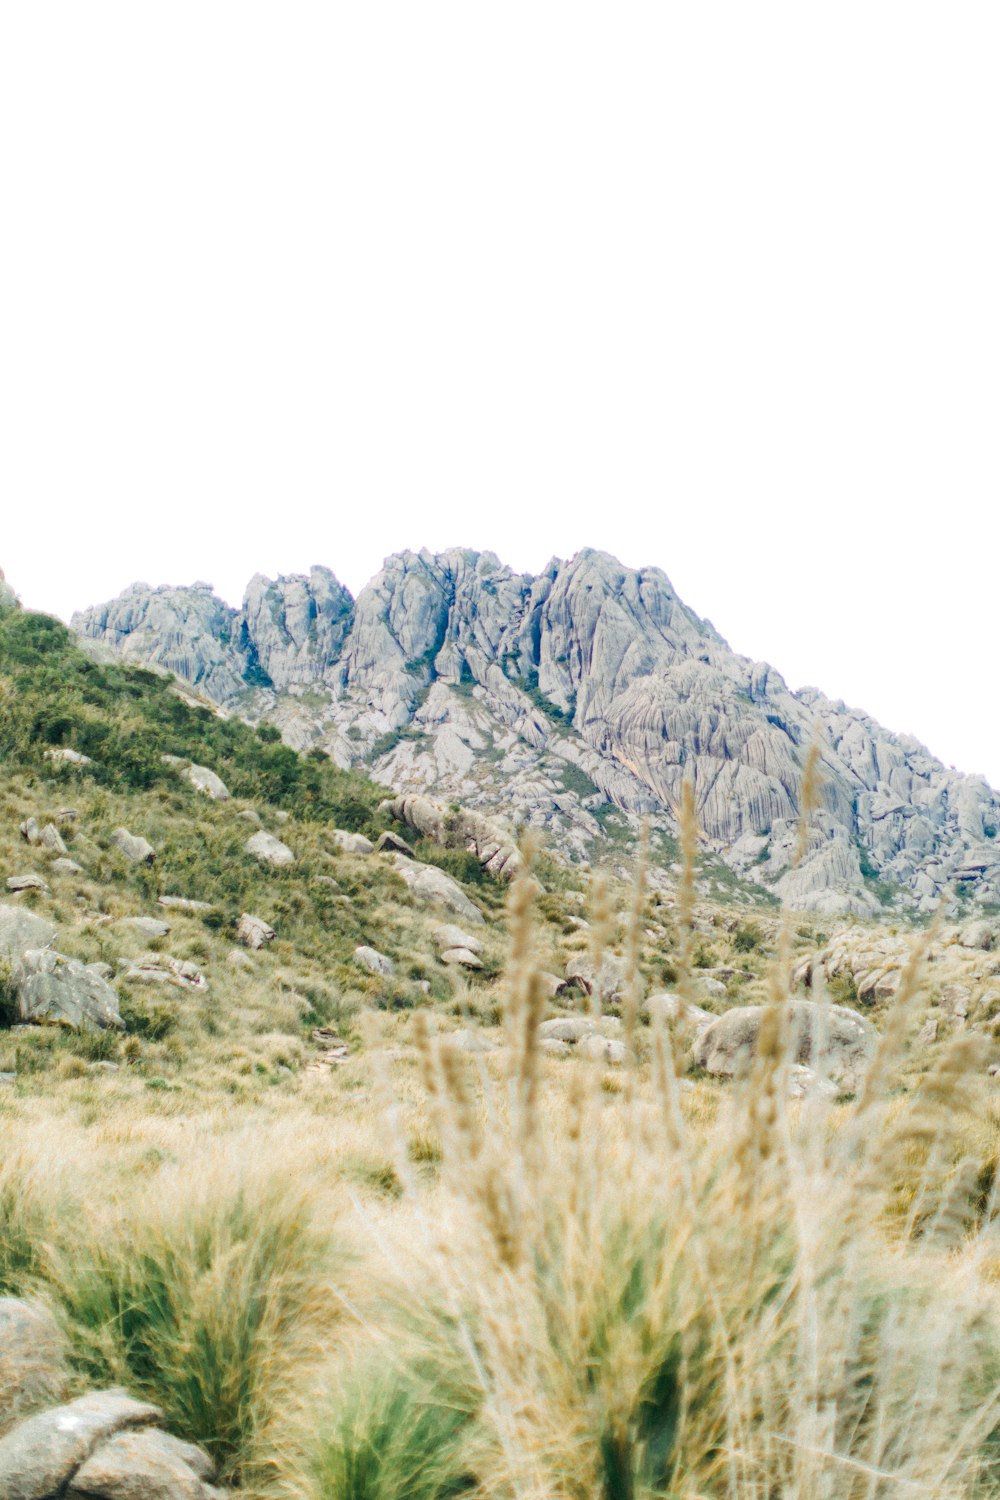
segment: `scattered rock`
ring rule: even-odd
[[[254,966],[248,954],[241,949],[235,948],[229,951],[226,956],[225,963],[227,968],[235,968],[248,971],[252,971]]]
[[[417,900],[431,904],[439,904],[468,922],[478,925],[484,925],[483,915],[452,878],[436,867],[397,855],[392,857],[393,866]]]
[[[45,758],[53,762],[59,762],[79,767],[93,765],[94,761],[86,755],[70,747],[51,747],[45,751]]]
[[[245,912],[240,918],[236,930],[237,940],[246,948],[257,951],[274,940],[276,934],[274,929],[260,917]]]
[[[253,808],[241,809],[237,816],[256,827],[260,827],[262,821],[259,814]]]
[[[0,1439],[0,1494],[7,1500],[46,1500],[61,1493],[78,1468],[99,1445],[123,1429],[144,1426],[159,1420],[161,1413],[156,1407],[133,1400],[121,1392],[113,1390],[91,1394],[26,1419]]]
[[[55,824],[50,822],[43,828],[39,837],[39,842],[41,846],[58,855],[64,855],[68,853],[67,847]]]
[[[82,867],[76,862],[70,858],[57,858],[52,862],[51,869],[62,874],[73,875],[80,875],[84,873]]]
[[[365,855],[373,853],[375,846],[370,840],[363,835],[343,830],[332,830],[330,836],[331,840],[342,852],[357,855]]]
[[[157,904],[168,910],[176,910],[186,914],[200,914],[212,910],[212,903],[184,897],[161,895],[158,899]]]
[[[542,1037],[538,1044],[540,1051],[551,1056],[569,1056],[573,1050],[569,1043],[554,1037]]]
[[[577,1054],[589,1059],[613,1065],[620,1065],[625,1061],[627,1053],[624,1043],[595,1033],[581,1039],[576,1048]]]
[[[994,948],[996,940],[996,929],[994,925],[984,920],[971,923],[959,932],[958,941],[961,946],[971,949],[983,951],[990,951]]]
[[[469,948],[459,947],[446,950],[441,955],[441,962],[450,966],[459,966],[473,970],[480,970],[484,967],[482,960],[473,952]]]
[[[463,948],[475,954],[482,953],[483,944],[479,939],[469,934],[456,924],[446,923],[434,927],[431,931],[431,938],[440,951],[446,951],[450,949]]]
[[[98,1448],[79,1469],[67,1492],[67,1500],[143,1500],[207,1500],[214,1493],[204,1481],[213,1477],[214,1465],[206,1452],[156,1429],[120,1432]]]
[[[624,999],[627,967],[624,959],[608,952],[603,957],[599,973],[595,974],[595,966],[589,955],[579,955],[569,960],[566,967],[566,986],[590,995],[597,993],[602,1005],[620,1003]]]
[[[49,892],[49,886],[41,876],[35,873],[27,873],[20,875],[14,875],[7,878],[6,887],[11,893],[19,893],[29,890],[35,890],[45,893]]]
[[[592,1035],[613,1034],[621,1031],[621,1021],[614,1017],[604,1016],[597,1018],[586,1016],[569,1016],[554,1018],[541,1023],[538,1028],[538,1036],[540,1040],[553,1039],[576,1045],[582,1040]]]
[[[319,875],[314,877],[314,884],[328,888],[334,891],[339,891],[340,887],[339,883],[335,878],[325,875]]]
[[[674,992],[661,992],[648,996],[641,1009],[651,1020],[660,1019],[670,1025],[677,1021],[680,1008],[680,996]],[[684,1008],[685,1023],[691,1033],[699,1035],[719,1017],[694,1003],[688,1003]]]
[[[948,1015],[957,1020],[964,1020],[968,1016],[972,998],[971,992],[967,986],[955,983],[943,986],[941,993],[941,1009]]]
[[[215,802],[224,802],[230,800],[230,793],[224,782],[216,773],[205,767],[191,764],[182,773],[195,789]]]
[[[41,837],[39,826],[35,817],[30,817],[21,823],[19,831],[22,838],[31,846],[36,846],[40,843]]]
[[[930,1016],[925,1021],[916,1036],[917,1045],[930,1045],[937,1040],[939,1029],[939,1019],[935,1016]]]
[[[441,1037],[444,1045],[461,1052],[475,1054],[492,1052],[497,1049],[495,1042],[478,1031],[470,1029],[460,1029]]]
[[[117,993],[105,980],[79,961],[46,949],[28,951],[22,956],[16,986],[15,1010],[19,1020],[27,1024],[48,1024],[64,1026],[72,1030],[124,1030]]]
[[[20,907],[0,905],[0,957],[4,958],[16,969],[24,953],[29,950],[38,950],[46,948],[54,941],[57,930],[56,926],[45,918]]]
[[[274,836],[262,830],[250,838],[245,845],[246,851],[261,862],[276,867],[283,867],[295,863],[296,857],[290,848]]]
[[[394,972],[394,965],[390,959],[373,948],[366,945],[360,945],[354,951],[354,957],[356,962],[371,973],[390,978]]]
[[[124,828],[118,828],[111,834],[112,842],[131,863],[152,865],[156,857],[156,852],[154,848],[145,838],[133,834]]]
[[[381,834],[376,843],[374,853],[384,853],[399,854],[409,858],[416,858],[415,853],[411,846],[401,837],[390,831],[386,831]]]
[[[206,978],[193,963],[162,954],[146,955],[126,964],[122,976],[124,980],[137,983],[166,985],[187,990],[204,990],[208,987]]]
[[[811,1066],[814,1062],[813,1054],[814,1040],[824,1042],[823,1070],[845,1087],[852,1089],[857,1086],[875,1049],[877,1033],[871,1023],[850,1009],[836,1005],[797,1000],[789,1002],[790,1056],[793,1061]],[[731,1076],[745,1071],[753,1058],[766,1006],[736,1007],[712,1022],[695,1041],[694,1061],[712,1074]]]
[[[500,818],[456,806],[444,806],[423,795],[404,795],[382,805],[397,819],[421,834],[446,847],[461,847],[476,855],[483,867],[495,876],[510,880],[517,872],[523,862],[512,829]]]
[[[168,923],[149,916],[136,916],[119,919],[118,926],[131,929],[147,939],[153,939],[167,936],[171,929]]]

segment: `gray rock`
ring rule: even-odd
[[[211,769],[191,763],[182,773],[195,789],[215,802],[224,802],[230,800],[230,792],[220,777]]]
[[[129,929],[148,939],[160,938],[168,935],[171,929],[169,924],[156,918],[145,916],[121,918],[118,925]]]
[[[0,1439],[0,1493],[4,1500],[47,1500],[57,1495],[97,1446],[124,1429],[147,1425],[158,1420],[161,1414],[156,1407],[136,1401],[119,1391],[105,1391],[91,1394],[26,1419]]]
[[[472,951],[464,947],[445,950],[441,955],[441,962],[449,966],[462,967],[472,970],[481,970],[484,966],[482,960]]]
[[[62,874],[73,875],[79,875],[84,873],[82,867],[76,862],[69,858],[57,858],[52,862],[51,869]]]
[[[333,830],[330,836],[333,842],[342,852],[359,855],[373,854],[375,845],[363,835],[343,830]]]
[[[35,872],[18,875],[14,875],[7,878],[6,883],[7,890],[13,893],[19,893],[30,890],[36,890],[44,893],[49,891],[49,887],[45,880]]]
[[[41,841],[41,833],[37,821],[34,817],[30,817],[21,823],[19,831],[22,839],[32,846],[37,846]]]
[[[16,967],[26,951],[43,949],[51,945],[55,938],[57,930],[55,924],[40,916],[23,908],[0,904],[0,956]]]
[[[541,1023],[538,1029],[539,1040],[556,1040],[572,1044],[576,1044],[593,1035],[613,1035],[621,1031],[621,1021],[614,1017],[604,1016],[597,1018],[589,1016],[567,1016],[553,1018]]]
[[[82,963],[49,950],[30,950],[22,956],[16,986],[15,1008],[19,1021],[29,1024],[47,1024],[64,1026],[72,1030],[124,1030],[117,993],[107,982]]]
[[[120,1432],[98,1447],[77,1472],[67,1492],[68,1500],[144,1500],[208,1500],[213,1493],[204,1481],[212,1477],[214,1467],[208,1454],[203,1450],[156,1429]]]
[[[166,895],[160,895],[157,904],[168,910],[174,910],[187,914],[198,915],[213,909],[212,903],[190,898]]]
[[[262,830],[251,837],[245,845],[246,851],[262,863],[277,867],[284,867],[295,863],[296,857],[290,848],[274,836]]]
[[[65,1340],[51,1313],[40,1304],[3,1297],[0,1301],[0,1436],[27,1416],[42,1407],[57,1404],[64,1400],[69,1386]]]
[[[274,940],[276,934],[274,929],[260,917],[245,912],[240,918],[236,930],[237,940],[246,948],[256,951]],[[240,955],[241,960],[245,960],[245,955]]]
[[[118,828],[111,834],[112,842],[124,856],[131,863],[152,865],[155,860],[156,852],[153,846],[145,838],[133,834],[124,828]]]
[[[845,1006],[793,1000],[789,1003],[790,1039],[790,1057],[793,1062],[814,1067],[819,1062],[832,1079],[848,1089],[856,1089],[875,1050],[877,1033],[870,1022]],[[762,1006],[736,1007],[715,1020],[695,1039],[694,1061],[710,1073],[723,1076],[741,1073],[748,1068],[753,1057],[766,1008]],[[817,1059],[813,1054],[822,1042],[822,1055]]]
[[[64,855],[68,853],[67,846],[55,825],[50,822],[42,829],[39,839],[41,846],[58,855]]]
[[[53,747],[45,751],[45,757],[54,762],[67,764],[78,767],[93,766],[94,760],[70,747]]]
[[[659,992],[648,997],[642,1007],[643,1012],[652,1020],[659,1019],[669,1024],[676,1023],[680,1012],[680,996],[674,992]],[[700,1034],[717,1019],[716,1015],[693,1003],[688,1003],[684,1009],[685,1022],[691,1033]]]
[[[394,972],[394,966],[391,959],[369,946],[362,945],[355,948],[354,957],[356,962],[371,973],[390,978]]]
[[[543,1053],[550,1056],[569,1056],[573,1050],[572,1046],[567,1042],[554,1037],[542,1037],[538,1043],[539,1050]]]
[[[481,1032],[473,1029],[463,1028],[447,1034],[441,1039],[445,1045],[459,1052],[475,1054],[488,1053],[496,1050],[496,1043]]]
[[[592,1034],[581,1039],[576,1048],[577,1055],[612,1065],[620,1065],[626,1060],[626,1047],[622,1042],[596,1034]]]
[[[390,831],[385,831],[379,837],[375,845],[375,853],[382,853],[399,854],[409,858],[415,858],[415,853],[411,846],[401,837]]]
[[[456,924],[446,923],[434,927],[431,932],[432,939],[438,949],[442,951],[459,948],[464,948],[475,954],[482,953],[483,943],[477,938],[466,932]]]
[[[587,955],[577,955],[569,960],[566,967],[567,982],[589,996],[596,991],[602,1003],[619,1003],[625,998],[626,966],[625,960],[609,952],[603,957],[599,973],[595,975],[595,967],[592,959]]]
[[[138,958],[134,963],[126,963],[122,978],[133,983],[163,985],[186,990],[204,990],[208,987],[206,978],[192,962],[181,960],[166,954],[153,954]]]
[[[428,865],[400,856],[393,856],[393,866],[416,899],[422,902],[443,906],[465,921],[478,925],[484,925],[483,915],[452,878],[436,867]]]
[[[447,807],[424,796],[406,795],[383,804],[392,815],[423,835],[447,847],[462,847],[475,854],[489,872],[509,880],[517,873],[522,861],[513,831],[501,820],[460,806]]]
[[[252,971],[254,966],[248,954],[240,949],[234,948],[227,953],[225,962],[228,969],[241,969],[247,971]]]

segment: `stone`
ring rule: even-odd
[[[262,821],[257,811],[251,808],[241,809],[237,816],[256,827],[260,827]]]
[[[996,941],[996,927],[991,923],[984,920],[971,923],[962,929],[958,937],[959,944],[966,948],[984,951],[990,951],[994,948]]]
[[[476,1054],[492,1052],[497,1049],[494,1041],[477,1030],[469,1029],[460,1029],[442,1036],[442,1041],[444,1045],[460,1052]]]
[[[296,857],[290,848],[274,836],[262,830],[250,837],[245,846],[246,851],[262,863],[277,867],[284,867],[295,863]]]
[[[829,1100],[837,1099],[838,1094],[837,1086],[828,1079],[821,1077],[813,1068],[796,1063],[789,1066],[787,1087],[788,1097],[795,1099],[819,1097]]]
[[[391,959],[369,946],[362,945],[355,948],[354,953],[355,961],[370,973],[390,978],[394,972],[394,966]]]
[[[483,948],[482,942],[474,936],[466,932],[456,924],[446,923],[435,926],[431,931],[431,938],[437,948],[441,951],[460,948],[466,949],[475,954],[481,953]]]
[[[465,921],[478,925],[484,925],[483,915],[452,878],[436,867],[397,855],[392,857],[393,867],[418,901],[442,906]]]
[[[374,852],[375,846],[371,841],[363,835],[343,830],[333,830],[330,835],[332,841],[341,852],[358,855],[366,855]]]
[[[660,992],[647,997],[641,1008],[651,1021],[660,1020],[670,1025],[677,1022],[681,1006],[680,996],[674,992]],[[685,1023],[689,1031],[698,1035],[719,1018],[714,1014],[693,1003],[689,1002],[684,1008]]]
[[[181,960],[166,954],[151,954],[126,963],[122,976],[127,982],[162,985],[188,990],[207,990],[207,979],[192,962]]]
[[[16,970],[26,951],[46,949],[54,941],[57,931],[55,924],[43,917],[23,908],[0,904],[0,958],[6,959]]]
[[[566,968],[566,982],[589,996],[596,991],[602,1004],[620,1004],[625,997],[627,970],[625,960],[609,952],[603,956],[599,973],[595,973],[595,966],[589,955],[578,955],[568,961]]]
[[[131,863],[152,865],[156,857],[156,852],[153,846],[145,838],[133,834],[124,828],[118,828],[111,834],[112,842],[124,856]]]
[[[18,875],[14,875],[7,878],[6,883],[7,890],[13,893],[20,893],[30,890],[36,890],[46,894],[49,890],[49,886],[43,878],[35,872]]]
[[[482,960],[472,951],[464,947],[459,947],[446,950],[440,955],[442,963],[449,966],[463,967],[472,970],[481,970],[484,966]]]
[[[70,747],[51,747],[45,751],[45,756],[49,761],[80,767],[94,765],[94,760],[84,754]]]
[[[117,925],[130,929],[146,939],[155,939],[168,935],[171,929],[168,923],[149,916],[135,916],[120,919]]]
[[[252,971],[254,966],[248,954],[240,949],[235,948],[226,953],[225,966],[230,969],[241,969],[247,971]]]
[[[79,961],[46,949],[28,951],[22,956],[15,989],[15,1011],[19,1021],[28,1024],[60,1025],[74,1031],[91,1030],[124,1030],[117,993],[105,980]]]
[[[236,931],[237,940],[245,947],[255,951],[272,942],[276,935],[275,930],[261,918],[253,914],[245,913],[240,916]]]
[[[916,1039],[917,1045],[930,1045],[937,1040],[939,1028],[939,1021],[937,1017],[932,1016],[927,1018],[917,1033]]]
[[[69,858],[57,858],[52,863],[51,867],[52,871],[62,874],[73,875],[80,875],[84,873],[82,867],[76,862]]]
[[[43,828],[39,837],[39,842],[41,846],[58,855],[64,855],[68,853],[67,847],[55,824],[50,822]]]
[[[589,1016],[567,1016],[553,1018],[541,1023],[538,1028],[539,1040],[553,1039],[576,1045],[582,1040],[593,1035],[618,1033],[621,1029],[621,1021],[614,1017],[604,1016],[597,1018]]]
[[[814,1067],[813,1044],[825,1038],[820,1070],[849,1090],[856,1089],[875,1050],[878,1034],[870,1022],[846,1007],[803,1000],[788,1001],[790,1032],[790,1058],[794,1062]],[[752,1061],[766,1008],[762,1006],[736,1007],[718,1018],[696,1038],[693,1054],[695,1063],[715,1075],[730,1076],[745,1072]]]
[[[542,1037],[538,1044],[540,1051],[550,1056],[567,1056],[571,1054],[573,1049],[569,1043],[554,1037]]]
[[[954,1019],[963,1020],[968,1016],[972,998],[970,989],[965,985],[954,983],[943,986],[941,993],[941,1009]]]
[[[65,1340],[51,1313],[40,1304],[8,1297],[0,1299],[0,1437],[21,1420],[42,1407],[59,1404],[65,1399],[69,1386]]]
[[[34,817],[30,817],[21,823],[19,831],[22,839],[32,846],[37,846],[41,841],[41,834],[37,821]]]
[[[190,898],[167,895],[160,895],[157,904],[168,910],[174,910],[187,914],[198,915],[213,910],[212,903]]]
[[[521,867],[522,859],[512,830],[502,821],[456,804],[447,807],[424,796],[406,795],[382,804],[393,816],[419,833],[446,847],[460,847],[477,856],[484,868],[493,875],[510,880]]]
[[[148,1425],[159,1420],[161,1414],[157,1407],[131,1399],[121,1391],[110,1390],[87,1395],[65,1405],[54,1407],[21,1422],[0,1439],[0,1495],[5,1500],[46,1500],[59,1494],[81,1465],[100,1444],[124,1429]]]
[[[375,853],[393,853],[402,855],[409,858],[416,858],[415,853],[411,846],[401,837],[390,831],[385,831],[379,837],[375,845]]]
[[[194,789],[216,802],[225,802],[230,800],[230,792],[220,777],[211,769],[191,763],[182,773]]]
[[[626,1059],[626,1046],[621,1042],[595,1033],[582,1038],[575,1049],[578,1055],[594,1061],[599,1061],[612,1065],[621,1065]]]
[[[214,1465],[206,1451],[157,1429],[119,1432],[97,1448],[78,1470],[67,1492],[67,1500],[143,1500],[208,1500],[213,1493],[205,1482],[214,1475]]]

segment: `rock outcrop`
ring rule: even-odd
[[[457,804],[491,826],[500,812],[514,824],[540,827],[570,855],[589,856],[615,818],[669,832],[683,779],[694,779],[699,819],[712,849],[749,883],[772,891],[795,910],[871,914],[888,901],[926,912],[966,894],[975,902],[1000,902],[1000,800],[981,778],[950,771],[914,739],[887,732],[866,714],[808,688],[793,694],[773,667],[740,656],[681,601],[659,569],[628,570],[604,553],[585,550],[567,562],[553,560],[538,577],[512,572],[492,554],[455,550],[439,554],[405,552],[390,558],[355,602],[324,568],[303,577],[252,580],[241,610],[229,609],[202,584],[187,589],[132,587],[116,601],[76,616],[74,626],[89,642],[175,672],[225,708],[278,724],[290,745],[323,747],[340,765],[363,764],[395,791],[403,820],[419,831],[426,803]],[[791,869],[805,753],[815,737],[821,745],[822,807],[812,819],[808,857]],[[469,831],[465,846],[485,851],[496,828]],[[510,829],[486,862],[505,865]]]

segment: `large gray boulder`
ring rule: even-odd
[[[246,852],[250,854],[260,862],[275,867],[284,867],[295,863],[296,857],[292,850],[280,840],[265,831],[261,830],[250,838],[245,845]]]
[[[877,1032],[868,1020],[846,1007],[818,1002],[797,1000],[788,1002],[790,1031],[789,1056],[792,1062],[827,1072],[831,1078],[849,1090],[857,1090],[877,1045]],[[736,1007],[716,1019],[697,1036],[693,1051],[694,1062],[714,1075],[731,1076],[743,1073],[748,1069],[754,1057],[766,1006]]]
[[[484,918],[481,912],[465,894],[457,883],[442,870],[402,856],[394,856],[392,860],[393,866],[416,899],[423,903],[440,905],[466,921],[476,925],[484,925]]]
[[[16,1013],[22,1023],[61,1025],[73,1030],[125,1030],[116,991],[87,965],[49,950],[30,950],[21,956],[16,986]]]
[[[67,1491],[67,1500],[209,1500],[218,1493],[205,1482],[213,1476],[215,1465],[204,1450],[156,1429],[121,1431],[99,1446],[78,1470]]]
[[[16,970],[24,953],[30,950],[46,949],[54,941],[57,929],[54,923],[24,908],[0,904],[0,957]]]
[[[131,863],[152,865],[155,861],[156,853],[154,846],[144,838],[133,834],[128,830],[122,827],[114,830],[111,836],[113,843],[124,856]]]
[[[354,949],[354,959],[363,968],[375,975],[386,977],[391,977],[394,972],[394,966],[391,959],[369,945],[360,945]]]
[[[5,1500],[51,1500],[62,1493],[64,1487],[99,1444],[124,1429],[148,1425],[158,1420],[161,1414],[156,1407],[132,1399],[117,1389],[91,1394],[26,1419],[0,1439],[0,1495]]]
[[[249,913],[245,913],[240,916],[236,931],[237,940],[246,948],[257,951],[274,940],[276,934],[274,929],[260,917]]]
[[[64,1337],[48,1309],[39,1304],[3,1297],[0,1301],[0,1436],[25,1417],[42,1407],[60,1403],[66,1396],[69,1383],[66,1361],[66,1345]]]

